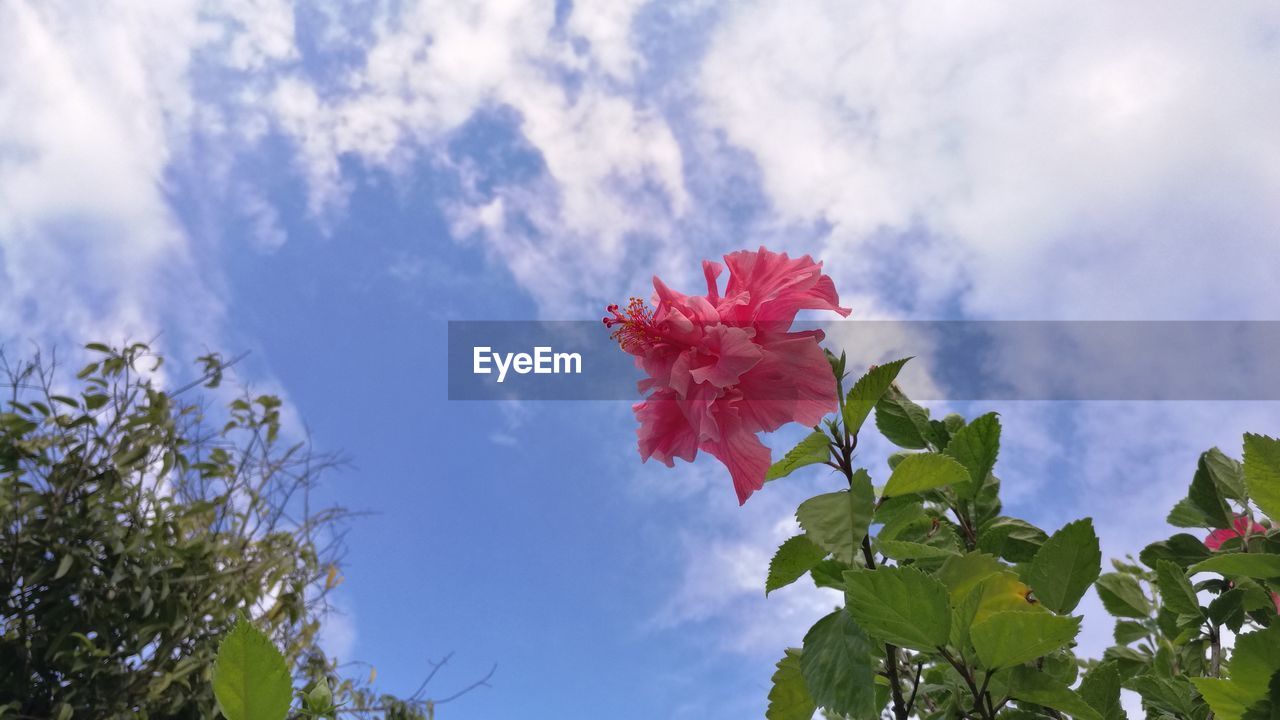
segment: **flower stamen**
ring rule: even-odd
[[[653,318],[653,311],[649,309],[641,298],[632,297],[624,311],[616,304],[608,305],[606,310],[610,315],[603,318],[603,325],[614,330],[610,337],[619,343],[622,349],[629,352],[652,343],[661,337]]]

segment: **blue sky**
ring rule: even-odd
[[[240,377],[284,396],[321,447],[345,452],[354,466],[330,479],[331,499],[375,514],[355,521],[331,647],[378,667],[380,688],[410,693],[433,659],[458,651],[435,690],[444,695],[499,663],[492,687],[442,709],[441,718],[738,718],[760,716],[773,661],[837,600],[795,588],[764,601],[761,586],[771,548],[791,533],[790,514],[799,500],[833,481],[819,473],[759,494],[740,510],[720,465],[640,466],[626,403],[450,403],[446,398],[444,331],[449,320],[595,319],[604,304],[647,292],[652,273],[690,291],[700,286],[699,260],[761,245],[822,258],[855,317],[933,319],[1277,319],[1280,195],[1280,14],[1272,3],[1131,3],[1083,8],[1073,3],[739,3],[343,2],[295,5],[284,0],[94,4],[9,0],[0,11],[0,335],[11,347],[157,336],[174,356],[252,349]],[[1077,515],[1094,515],[1109,555],[1133,551],[1160,535],[1166,509],[1185,490],[1196,453],[1216,443],[1235,453],[1244,429],[1275,433],[1280,417],[1272,403],[1005,403],[1004,471],[1010,509],[1053,529]],[[858,362],[880,360],[902,348],[848,348]],[[1100,651],[1110,628],[1086,627],[1086,646]],[[862,449],[873,472],[882,467],[883,446]]]

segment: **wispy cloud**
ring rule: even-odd
[[[698,78],[704,118],[756,161],[775,214],[830,223],[823,255],[838,262],[844,288],[907,286],[899,306],[928,314],[964,312],[1001,319],[1268,317],[1277,293],[1265,270],[1280,260],[1274,239],[1280,216],[1273,199],[1280,191],[1280,174],[1268,159],[1280,151],[1280,136],[1271,120],[1280,108],[1280,77],[1270,70],[1280,58],[1280,13],[1265,3],[1238,4],[1228,12],[1191,3],[1111,5],[1083,14],[1066,2],[1014,9],[996,4],[793,4],[762,2],[736,6],[716,28]]]

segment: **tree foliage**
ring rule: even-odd
[[[162,382],[163,360],[142,343],[115,349],[93,343],[95,359],[71,379],[40,358],[14,363],[2,356],[8,400],[0,415],[0,718],[206,718],[214,714],[213,667],[219,644],[240,616],[251,617],[284,656],[291,675],[304,688],[322,682],[349,711],[371,710],[390,718],[426,717],[428,700],[375,696],[363,683],[336,678],[336,664],[316,644],[329,593],[340,581],[344,509],[313,505],[312,493],[323,473],[339,462],[337,457],[316,452],[307,441],[285,442],[279,398],[220,387],[228,366],[217,354],[200,358],[198,380],[168,391]],[[211,406],[200,397],[226,397],[226,406]]]

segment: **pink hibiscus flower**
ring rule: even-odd
[[[638,384],[645,401],[632,406],[638,421],[639,450],[643,461],[653,457],[671,467],[675,457],[692,462],[700,449],[719,459],[729,469],[740,504],[762,486],[771,461],[771,451],[759,441],[757,433],[773,431],[790,421],[812,426],[838,407],[835,380],[820,344],[822,331],[789,331],[799,309],[832,310],[846,317],[851,310],[841,307],[833,282],[808,255],[796,259],[761,248],[758,252],[740,251],[723,257],[730,274],[724,295],[717,289],[722,267],[719,263],[703,261],[707,295],[685,295],[669,288],[656,276],[652,311],[637,297],[624,309],[610,305],[604,324],[614,330],[612,336],[648,376]]]
[[[1233,529],[1219,529],[1214,531],[1204,540],[1204,544],[1211,550],[1218,550],[1225,541],[1248,534],[1266,533],[1266,528],[1259,523],[1253,522],[1243,515],[1238,515],[1233,519]]]
[[[1267,527],[1253,521],[1243,515],[1237,515],[1232,522],[1233,527],[1229,529],[1218,529],[1214,531],[1204,540],[1204,544],[1210,549],[1216,551],[1228,540],[1238,537],[1267,532]],[[1272,599],[1278,613],[1280,613],[1280,593],[1272,593]]]

